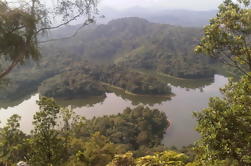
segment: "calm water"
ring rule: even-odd
[[[168,129],[163,142],[168,146],[174,146],[179,147],[193,143],[199,136],[195,129],[196,122],[192,115],[193,112],[198,111],[208,106],[209,97],[220,96],[219,88],[223,87],[227,82],[227,78],[216,74],[214,80],[199,80],[189,81],[169,79],[165,80],[172,86],[172,92],[176,95],[170,98],[150,97],[139,97],[126,95],[122,92],[118,91],[106,94],[106,97],[92,97],[87,99],[77,100],[57,100],[58,103],[63,106],[71,106],[77,113],[87,118],[91,118],[95,116],[100,116],[120,113],[127,107],[134,107],[141,104],[147,105],[152,108],[156,108],[166,113],[172,125]],[[35,94],[29,98],[16,102],[13,101],[0,104],[0,115],[1,127],[5,124],[7,119],[14,114],[18,114],[22,117],[21,124],[21,129],[28,133],[32,128],[32,117],[38,109],[35,101],[39,99],[39,94]]]

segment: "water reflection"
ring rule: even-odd
[[[23,96],[13,99],[8,100],[10,99],[1,99],[0,102],[0,109],[8,109],[10,107],[14,107],[18,105],[19,105],[25,101],[30,99],[30,98],[36,94],[37,93],[30,93],[28,94],[24,96]]]
[[[71,108],[76,109],[74,108],[88,107],[92,107],[96,104],[99,103],[103,103],[106,97],[106,95],[101,95],[103,96],[94,96],[88,97],[84,99],[73,99],[69,100],[61,99],[56,99],[56,101],[59,105],[64,107],[71,106]]]
[[[132,95],[128,94],[121,90],[115,89],[112,90],[112,91],[115,95],[120,97],[124,100],[128,100],[131,101],[132,106],[133,105],[138,105],[140,104],[152,106],[156,104],[160,104],[168,100],[172,100],[171,99],[174,95],[167,96],[163,97],[159,96],[142,96]]]
[[[198,89],[191,89],[188,91],[183,88],[175,87],[171,88],[176,95],[172,100],[160,105],[155,105],[154,108],[157,108],[163,111],[167,114],[168,118],[171,122],[171,125],[166,134],[163,141],[166,145],[171,146],[175,145],[180,148],[183,145],[188,145],[192,143],[199,138],[199,134],[195,130],[196,122],[193,116],[193,112],[200,111],[208,106],[208,102],[210,97],[221,96],[221,94],[218,89],[222,87],[227,83],[228,79],[222,76],[216,75],[215,78],[215,82],[212,84],[203,88],[202,92],[200,88]]]
[[[39,109],[38,104],[37,106],[36,102],[39,98],[39,95],[37,94],[30,97],[30,98],[24,101],[20,104],[16,106],[10,107],[10,106],[6,109],[1,108],[0,111],[0,115],[1,127],[5,125],[7,121],[8,118],[14,114],[17,114],[21,116],[22,118],[20,123],[21,127],[22,130],[27,133],[32,129],[32,122],[33,116]]]
[[[159,76],[160,79],[166,82],[175,87],[185,88],[186,90],[195,89],[201,89],[199,90],[203,91],[203,88],[212,84],[215,82],[215,78],[201,79],[195,79],[197,80],[191,79],[181,79],[173,77],[165,76]]]
[[[207,106],[210,97],[219,96],[221,95],[218,89],[224,86],[227,82],[227,78],[216,74],[213,83],[209,81],[207,86],[203,88],[183,88],[179,86],[172,86],[172,92],[176,95],[171,98],[161,98],[138,96],[132,96],[119,92],[106,93],[106,97],[96,97],[80,100],[57,100],[58,103],[64,106],[71,105],[75,112],[87,118],[120,113],[127,107],[135,107],[136,105],[143,104],[152,108],[156,108],[166,113],[171,123],[171,125],[167,132],[163,141],[167,145],[180,147],[184,145],[188,145],[192,143],[199,137],[198,133],[194,130],[196,122],[192,115],[193,111],[199,111]],[[24,131],[28,132],[32,127],[32,117],[38,109],[36,102],[39,97],[38,93],[30,98],[24,101],[20,105],[9,107],[6,109],[0,109],[0,121],[5,124],[7,118],[14,114],[18,114],[22,116],[21,127]],[[198,83],[196,86],[188,86],[191,87],[197,87]]]

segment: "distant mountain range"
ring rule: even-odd
[[[138,7],[133,7],[135,8],[131,8],[124,10],[117,10],[110,8],[105,8],[100,10],[100,15],[102,15],[106,17],[98,19],[98,23],[106,23],[114,19],[116,19],[126,17],[138,17],[143,18],[151,22],[155,23],[168,24],[180,26],[191,27],[201,27],[207,24],[208,24],[209,19],[214,18],[212,17],[216,16],[217,10],[201,11],[183,10],[179,9],[175,10],[151,10]]]
[[[107,24],[111,21],[123,18],[128,18],[135,17],[139,18],[144,19],[152,23],[163,24],[167,24],[176,26],[189,27],[196,27],[201,28],[206,25],[208,24],[210,19],[216,16],[217,10],[201,11],[184,10],[180,9],[174,10],[152,10],[139,7],[133,7],[135,8],[131,8],[124,10],[116,10],[112,8],[107,8],[101,9],[99,13],[100,17],[97,17],[97,24]],[[77,24],[73,25],[68,25],[62,28],[49,32],[49,36],[45,36],[39,38],[42,40],[47,40],[53,38],[59,38],[71,36],[80,26],[80,21],[78,25],[77,23],[79,22],[74,22]],[[87,29],[91,27],[95,27],[95,25],[89,25]],[[87,28],[82,28],[85,29]]]

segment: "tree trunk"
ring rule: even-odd
[[[21,58],[16,59],[18,60],[13,61],[11,65],[6,69],[0,73],[0,80],[12,71],[16,66],[19,62],[19,59]]]

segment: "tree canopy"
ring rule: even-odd
[[[226,87],[221,90],[224,96],[224,99],[216,98],[211,98],[209,103],[209,107],[205,109],[201,112],[195,114],[197,119],[198,123],[197,129],[201,135],[201,139],[197,142],[198,148],[199,156],[206,162],[213,163],[218,160],[229,160],[232,162],[236,162],[240,165],[247,165],[251,164],[251,151],[250,153],[251,145],[251,139],[250,135],[251,131],[251,96],[250,98],[251,90],[251,80],[245,75],[239,82],[235,82],[231,81]]]
[[[161,143],[165,131],[169,124],[166,115],[158,110],[154,110],[143,107],[138,107],[134,109],[126,108],[123,113],[117,115],[100,117],[88,120],[75,114],[72,110],[60,106],[51,98],[41,97],[38,103],[40,109],[33,117],[33,122],[34,128],[29,135],[24,133],[20,130],[20,122],[21,117],[14,115],[9,119],[6,125],[0,132],[0,164],[12,165],[20,161],[25,161],[35,166],[57,166],[65,165],[104,166],[113,160],[115,155],[125,153],[129,150],[137,150],[142,146],[149,151],[140,152],[144,155],[156,152],[158,147]]]
[[[59,0],[51,7],[39,0],[31,0],[27,1],[16,1],[12,2],[4,1],[0,1],[0,61],[0,79],[6,75],[16,66],[25,62],[25,60],[30,59],[37,60],[40,54],[39,51],[39,41],[38,37],[41,33],[52,29],[56,29],[69,23],[85,15],[87,16],[87,20],[81,22],[84,22],[82,26],[93,22],[95,12],[97,12],[96,8],[97,2],[96,0]]]
[[[243,74],[251,76],[249,72],[251,72],[251,17],[250,0],[239,0],[236,2],[229,0],[225,0],[223,4],[219,6],[219,11],[216,17],[210,20],[210,24],[204,28],[204,34],[199,45],[194,49],[198,53],[204,53],[211,56],[219,59],[223,62],[238,69]]]
[[[228,84],[221,91],[223,95],[223,98],[210,98],[209,107],[198,113],[195,113],[198,123],[197,130],[201,135],[196,147],[197,153],[196,157],[200,164],[205,165],[240,165],[247,166],[251,164],[251,143],[251,127],[251,74],[251,47],[250,43],[251,25],[251,19],[250,0],[239,0],[236,2],[229,0],[225,0],[223,4],[219,8],[219,12],[216,17],[211,20],[209,25],[205,28],[205,34],[202,39],[200,45],[198,45],[195,51],[207,54],[221,59],[228,64],[234,67],[243,73],[240,80],[236,81],[231,79]]]

